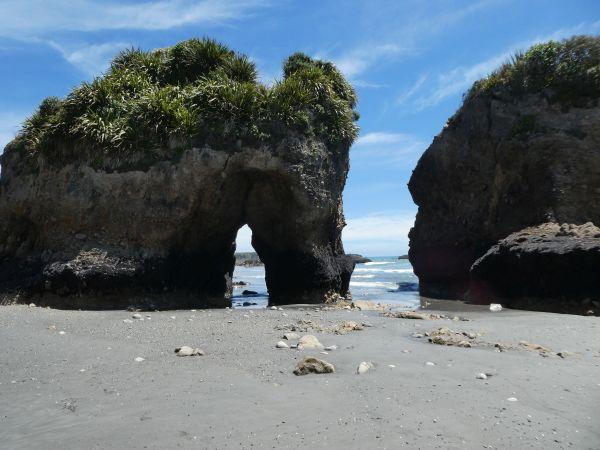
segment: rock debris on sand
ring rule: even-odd
[[[276,347],[277,348],[282,349],[289,348],[288,344],[282,340],[281,340],[277,342]]]
[[[298,376],[310,374],[317,374],[332,373],[336,371],[333,365],[323,360],[312,357],[307,357],[300,361],[297,365],[293,373]]]

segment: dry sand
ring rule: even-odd
[[[24,306],[0,306],[0,449],[295,448],[452,448],[461,449],[502,448],[600,448],[600,318],[505,310],[494,313],[483,307],[471,307],[456,314],[471,321],[396,319],[354,310],[314,311],[314,307],[287,307],[283,310],[208,310],[141,313],[145,320],[131,319],[131,311],[66,311]],[[297,320],[310,321],[327,332],[311,331],[325,346],[338,346],[326,356],[318,350],[275,349],[275,345]],[[479,334],[470,348],[435,345],[413,335],[442,327]],[[305,356],[321,358],[335,365],[335,373],[300,376],[292,374],[297,362]],[[345,320],[374,325],[344,334],[332,332]],[[173,350],[184,345],[205,350],[205,356],[178,357]],[[358,376],[357,367],[362,361],[375,363],[367,373]],[[433,303],[437,311],[443,312],[459,304]],[[547,352],[526,348],[520,341],[544,346]],[[478,373],[492,374],[487,380],[476,379]],[[501,352],[494,345],[498,342],[507,348]],[[555,353],[569,351],[564,359]]]

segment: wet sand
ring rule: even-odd
[[[135,320],[129,311],[65,311],[19,305],[0,307],[0,447],[4,449],[281,448],[474,448],[600,448],[600,318],[505,310],[493,314],[487,307],[471,307],[459,312],[444,313],[452,304],[433,302],[432,306],[445,314],[462,316],[470,321],[397,319],[355,310],[314,311],[315,307],[286,307],[282,310],[190,310],[141,313],[145,320]],[[299,319],[327,332],[311,331],[323,344],[339,346],[326,356],[318,350],[275,349],[288,325],[304,326]],[[470,348],[435,345],[413,335],[442,327],[479,334]],[[297,376],[291,373],[302,356],[320,357],[336,366],[333,374]],[[332,332],[345,320],[373,325],[341,335]],[[174,348],[184,345],[203,348],[205,356],[177,357]],[[356,375],[360,361],[371,361],[376,365],[364,375]],[[519,341],[543,345],[548,352],[526,349]],[[485,380],[475,378],[478,372],[492,375]],[[502,343],[504,352],[493,346]]]

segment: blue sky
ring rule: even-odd
[[[449,0],[375,0],[363,1],[319,0],[129,0],[0,0],[0,147],[13,137],[23,119],[32,112],[45,96],[65,96],[79,82],[100,75],[115,52],[131,46],[146,49],[169,46],[183,39],[206,36],[213,37],[250,56],[256,62],[265,83],[279,78],[282,59],[297,50],[312,56],[334,60],[358,90],[361,134],[351,151],[351,170],[344,196],[345,211],[348,225],[343,235],[346,251],[374,255],[393,255],[407,252],[407,233],[413,223],[416,210],[406,186],[412,170],[420,155],[460,105],[462,95],[475,80],[487,74],[515,52],[539,41],[564,38],[574,34],[600,34],[600,2],[596,0],[506,0],[469,1]],[[249,250],[249,230],[241,229],[238,240],[240,250]]]

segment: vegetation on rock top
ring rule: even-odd
[[[140,152],[150,157],[165,150],[207,144],[217,148],[229,148],[233,145],[273,143],[293,132],[302,136],[318,138],[329,146],[350,145],[357,135],[356,93],[332,63],[312,59],[301,53],[292,54],[283,64],[284,78],[268,87],[258,81],[256,67],[248,58],[211,39],[189,39],[169,48],[146,52],[136,49],[125,50],[115,58],[106,74],[76,88],[64,100],[53,97],[44,100],[35,114],[26,120],[21,133],[13,143],[30,156],[44,154],[50,160],[84,158],[99,161],[109,159],[120,163],[139,158]]]
[[[467,99],[492,93],[499,88],[503,88],[516,95],[545,92],[551,102],[558,102],[567,106],[586,106],[590,100],[597,100],[600,96],[600,37],[592,36],[576,36],[559,42],[553,41],[534,45],[526,51],[515,55],[506,63],[486,77],[476,82],[466,95]]]

